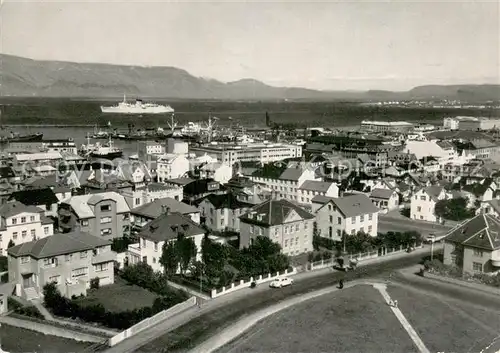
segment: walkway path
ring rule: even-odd
[[[392,305],[393,301],[387,292],[387,288],[386,284],[377,283],[372,286],[377,289],[381,294],[397,318],[400,322],[403,327],[407,332],[421,353],[430,353],[430,352],[425,345],[421,339],[411,325],[407,320],[403,314],[400,309]]]

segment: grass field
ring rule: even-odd
[[[23,353],[27,352],[48,353],[62,353],[79,352],[93,344],[52,336],[46,335],[29,330],[26,330],[6,325],[2,325],[0,329],[1,347],[2,350],[12,353]]]
[[[258,325],[235,341],[218,350],[218,353],[253,352],[289,352],[340,352],[344,353],[375,352],[417,352],[416,348],[404,329],[389,308],[378,291],[369,286],[360,286],[332,293],[290,308],[264,320]]]
[[[157,296],[153,293],[136,285],[130,284],[118,277],[115,277],[115,283],[111,285],[103,286],[96,290],[89,290],[87,296],[77,300],[83,305],[101,304],[108,310],[112,312],[118,312],[126,310],[131,310],[148,306],[151,307],[154,301]]]
[[[437,297],[396,286],[389,286],[388,291],[393,298],[398,300],[399,307],[405,316],[431,352],[479,352],[485,348],[500,335],[500,312],[486,309],[476,305],[454,300],[447,297]]]

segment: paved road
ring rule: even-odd
[[[404,257],[392,259],[385,262],[377,263],[364,267],[360,267],[355,271],[346,273],[330,271],[315,277],[301,279],[296,281],[293,286],[276,290],[269,290],[264,284],[265,288],[259,287],[255,289],[251,296],[244,296],[230,303],[227,297],[228,303],[192,319],[187,323],[136,350],[136,352],[155,352],[160,351],[172,353],[177,352],[185,352],[199,344],[214,334],[229,326],[242,317],[288,298],[324,288],[337,284],[340,279],[350,280],[378,276],[386,272],[390,272],[413,265],[420,262],[424,256],[428,256],[429,252],[408,255]]]
[[[390,231],[397,231],[401,232],[408,231],[418,231],[424,236],[425,236],[431,233],[443,233],[451,229],[451,226],[435,224],[425,222],[402,218],[388,217],[380,216],[378,224],[378,232],[384,233]]]

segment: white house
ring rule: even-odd
[[[198,208],[200,211],[201,215],[205,220],[205,225],[211,229],[221,231],[225,230],[240,231],[240,221],[239,217],[247,212],[254,205],[249,203],[239,201],[237,197],[232,193],[218,195],[210,194],[199,204]]]
[[[377,189],[373,189],[370,195],[370,198],[376,207],[380,208],[382,210],[389,211],[399,208],[399,194],[395,190],[387,189],[381,189],[375,188]]]
[[[342,241],[342,233],[344,232],[348,235],[353,235],[359,232],[363,232],[372,236],[376,236],[378,231],[378,218],[379,210],[365,194],[354,194],[345,197],[335,198],[320,196],[314,197],[312,201],[312,208],[316,218],[316,226],[320,236],[338,241]]]
[[[162,255],[163,245],[167,242],[175,242],[181,236],[192,238],[197,248],[197,254],[192,261],[201,261],[201,247],[205,232],[199,225],[192,221],[190,217],[179,213],[164,213],[161,216],[146,224],[138,234],[139,242],[134,244],[129,245],[127,253],[129,264],[134,264],[141,261],[150,265],[154,271],[164,272],[164,268],[160,263],[160,259]]]
[[[222,184],[226,184],[233,176],[233,168],[229,165],[222,163],[218,162],[216,163],[212,163],[204,165],[200,168],[200,178],[205,179],[212,179]]]
[[[169,154],[165,154],[158,159],[157,164],[157,177],[159,182],[164,182],[167,180],[180,178],[185,176],[189,170],[190,167],[189,162],[185,155]]]
[[[54,233],[52,220],[44,216],[44,210],[34,206],[26,206],[19,202],[9,202],[0,206],[0,256],[6,256],[6,251],[11,240],[17,245],[25,243],[53,235]]]
[[[411,198],[410,215],[412,219],[428,221],[429,222],[436,222],[440,220],[435,213],[435,206],[438,201],[443,200],[447,198],[446,192],[444,188],[440,186],[427,186],[429,187],[422,188],[415,192]]]

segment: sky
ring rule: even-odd
[[[374,89],[405,90],[422,84],[500,83],[500,2],[496,1],[405,1],[279,2],[249,1],[245,2],[213,1],[168,2],[164,1],[28,1],[4,0],[0,10],[0,52],[36,59],[156,66],[172,66],[184,69],[196,76],[212,78],[227,82],[244,78],[253,78],[276,86],[295,86],[333,90],[359,90]]]

